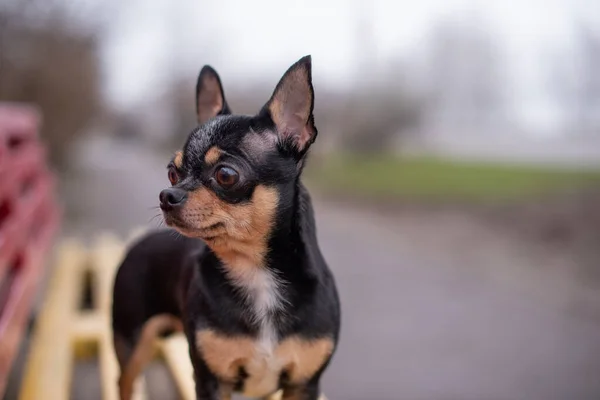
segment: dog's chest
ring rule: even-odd
[[[247,312],[250,314],[253,321],[259,327],[259,339],[266,352],[270,351],[277,340],[277,331],[275,325],[274,316],[276,312],[285,312],[285,305],[281,290],[282,290],[282,284],[270,271],[260,268],[248,273],[238,284],[239,289],[243,294],[246,299],[248,308]]]
[[[241,383],[241,391],[245,396],[253,398],[263,398],[278,390],[282,374],[286,374],[286,379],[293,384],[300,384],[306,382],[317,372],[330,356],[334,347],[333,341],[327,337],[309,340],[298,336],[289,337],[274,344],[272,348],[266,350],[262,342],[254,338],[225,336],[212,330],[197,331],[196,342],[202,358],[212,372],[221,380],[230,384]]]
[[[274,318],[275,313],[288,313],[282,294],[282,284],[267,270],[246,270],[244,275],[236,275],[237,286],[246,299],[247,312],[251,317],[252,322],[259,328],[256,337],[240,336],[229,336],[213,330],[202,330],[197,332],[196,343],[202,357],[213,373],[223,380],[229,382],[238,382],[243,371],[242,393],[250,397],[263,397],[277,390],[283,372],[292,381],[300,381],[309,377],[317,371],[329,355],[333,347],[333,343],[329,338],[309,341],[296,337],[290,337],[280,340]]]

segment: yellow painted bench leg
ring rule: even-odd
[[[112,292],[114,276],[125,252],[125,244],[112,235],[102,235],[96,241],[91,251],[86,251],[80,243],[66,239],[58,248],[57,259],[48,289],[46,300],[38,317],[19,400],[66,400],[70,398],[71,383],[73,370],[73,360],[79,347],[88,348],[90,344],[97,345],[103,400],[118,400],[118,381],[119,369],[113,347],[111,324]],[[177,334],[172,337],[157,341],[158,352],[173,376],[178,392],[183,400],[195,400],[195,388],[187,341],[183,334]],[[91,272],[94,296],[94,309],[83,311],[78,308],[85,275]],[[134,400],[147,400],[147,389],[144,378],[140,377],[135,383]],[[143,229],[139,229],[128,237],[127,243],[137,239],[143,233]],[[280,392],[267,400],[281,400]],[[322,394],[320,400],[327,400]]]
[[[57,261],[48,286],[48,294],[37,320],[20,395],[20,400],[29,400],[68,399],[70,394],[73,363],[72,357],[70,332],[71,322],[79,296],[78,287],[75,283],[81,281],[81,266],[85,261],[86,255],[84,250],[75,242],[69,241],[64,243],[59,247]]]
[[[180,395],[183,400],[196,400],[194,381],[193,378],[193,368],[189,356],[189,349],[187,341],[183,334],[178,334],[173,337],[160,341],[159,346],[160,352],[164,360],[172,375]]]
[[[124,253],[124,244],[114,237],[109,235],[103,235],[97,239],[92,252],[90,267],[94,277],[93,281],[95,285],[94,289],[96,304],[96,311],[103,322],[104,328],[99,333],[99,355],[100,375],[103,391],[102,395],[103,400],[119,400],[117,385],[119,370],[113,347],[110,325],[112,301],[112,288],[116,269]]]

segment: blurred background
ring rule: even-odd
[[[343,302],[343,324],[340,348],[323,381],[329,399],[358,400],[416,399],[435,400],[600,399],[600,55],[600,2],[592,0],[524,0],[520,2],[460,0],[387,1],[383,0],[219,1],[1,0],[0,5],[0,99],[38,104],[44,119],[42,135],[59,178],[60,194],[66,212],[62,233],[86,239],[103,230],[124,234],[139,226],[159,227],[161,218],[154,218],[160,190],[168,185],[166,164],[194,126],[194,84],[201,65],[210,64],[220,73],[228,102],[236,114],[259,111],[287,67],[305,54],[312,54],[316,124],[320,132],[304,177],[314,196],[321,246],[337,278]],[[80,365],[73,386],[73,399],[100,399],[95,365]],[[155,398],[169,398],[169,381],[157,366],[147,372],[154,375]],[[17,366],[6,399],[14,398],[20,372]]]

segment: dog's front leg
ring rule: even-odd
[[[231,385],[228,385],[220,383],[216,376],[214,376],[202,362],[194,365],[194,372],[196,392],[196,396],[197,400],[231,400],[232,392]]]
[[[320,388],[319,381],[315,380],[307,383],[306,385],[290,387],[285,388],[282,395],[281,400],[323,400],[324,396],[320,396]]]
[[[209,370],[207,366],[199,356],[196,349],[190,345],[189,349],[189,353],[194,372],[194,376],[196,396],[196,400],[231,400],[231,388],[221,384],[215,375]]]

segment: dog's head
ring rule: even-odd
[[[187,236],[201,238],[218,253],[243,254],[264,253],[264,247],[282,211],[289,210],[293,205],[295,188],[308,150],[317,135],[313,114],[314,97],[311,73],[311,58],[307,55],[291,66],[277,84],[271,97],[257,114],[252,116],[233,115],[227,104],[220,78],[211,67],[205,66],[200,72],[196,89],[196,108],[199,125],[190,135],[182,150],[177,152],[168,167],[168,176],[172,186],[160,192],[160,204],[167,224]]]

